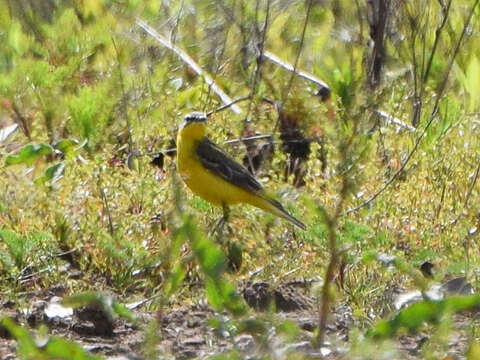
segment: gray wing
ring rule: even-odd
[[[249,173],[247,169],[230,157],[225,152],[209,139],[205,137],[198,143],[196,151],[199,159],[203,166],[218,176],[231,183],[249,192],[257,193],[263,189],[262,185]]]

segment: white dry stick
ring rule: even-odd
[[[290,72],[294,72],[299,76],[318,85],[327,89],[329,89],[329,87],[326,83],[310,74],[304,72],[294,68],[293,66],[283,61],[275,55],[272,53],[268,51],[264,51],[263,56],[264,57],[271,62],[281,67]]]
[[[383,118],[388,122],[408,130],[410,131],[414,131],[417,129],[416,128],[402,121],[387,113],[382,110],[375,110],[375,113],[382,117]]]
[[[141,19],[137,19],[136,22],[138,26],[142,28],[145,32],[159,42],[159,43],[173,52],[194,71],[199,75],[202,76],[207,84],[212,90],[220,99],[224,104],[229,104],[233,102],[233,101],[214,81],[211,76],[206,73],[190,56],[181,50],[176,46],[169,40],[161,36],[156,30],[151,27]],[[229,108],[236,114],[241,114],[242,112],[241,108],[234,104]]]
[[[18,124],[14,124],[3,128],[0,128],[0,143],[4,141],[18,129]]]

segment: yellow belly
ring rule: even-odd
[[[189,187],[191,191],[205,200],[215,205],[221,205],[223,204],[230,205],[238,203],[252,203],[257,196],[253,195],[238,187],[229,183],[202,166],[194,153],[189,156],[185,156],[180,152],[177,163],[179,172],[185,184]]]

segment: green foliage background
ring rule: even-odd
[[[0,173],[0,262],[0,288],[8,296],[22,303],[21,292],[63,283],[71,294],[90,289],[94,283],[103,290],[111,290],[126,302],[163,293],[162,302],[151,304],[151,309],[198,301],[202,296],[182,284],[205,278],[208,286],[220,281],[207,295],[214,306],[243,313],[231,285],[262,265],[260,277],[276,284],[297,276],[322,276],[328,263],[327,226],[305,197],[332,214],[340,196],[345,198],[338,222],[337,239],[346,268],[343,287],[334,291],[335,302],[345,301],[352,307],[357,329],[366,329],[379,317],[392,313],[392,288],[423,287],[412,273],[426,259],[436,263],[439,278],[465,275],[478,290],[479,248],[476,240],[479,217],[479,184],[474,182],[480,157],[479,128],[480,38],[479,11],[478,7],[455,59],[439,103],[439,111],[405,170],[371,205],[344,216],[344,212],[373,195],[401,166],[429,119],[472,1],[458,1],[452,7],[421,92],[423,106],[417,132],[409,132],[380,121],[374,110],[383,110],[409,124],[412,120],[415,82],[424,76],[421,65],[430,57],[441,17],[440,2],[391,1],[396,10],[386,42],[387,55],[382,84],[373,90],[367,86],[369,48],[368,7],[365,1],[313,1],[303,42],[301,36],[309,1],[221,1],[134,1],[95,0],[38,2],[9,0],[0,2],[0,129],[17,122],[21,128],[0,145],[0,158],[4,163]],[[190,55],[233,99],[253,92],[253,99],[239,104],[246,113],[237,116],[227,109],[209,119],[209,135],[218,143],[245,135],[246,128],[255,134],[272,134],[278,143],[277,112],[262,97],[284,102],[284,110],[297,119],[300,130],[309,138],[322,138],[323,148],[315,142],[306,165],[305,187],[293,188],[293,175],[285,177],[286,157],[278,144],[272,159],[264,163],[258,174],[270,192],[279,194],[290,210],[309,226],[303,233],[254,209],[240,206],[234,209],[228,239],[243,248],[243,265],[238,274],[225,275],[225,258],[216,252],[226,244],[215,244],[198,232],[211,226],[221,212],[189,193],[176,177],[174,159],[166,155],[162,168],[150,166],[151,154],[174,147],[174,137],[184,114],[193,111],[207,111],[221,105],[201,77],[194,75],[177,56],[158,44],[135,23],[140,17]],[[257,51],[266,18],[268,29],[263,47],[281,58],[303,70],[323,79],[332,89],[331,103],[324,103],[314,96],[315,86],[264,60],[258,70]],[[392,254],[404,260],[407,268],[385,269],[379,263],[363,261],[364,255],[371,252]],[[84,274],[78,279],[69,279],[60,253],[74,249],[74,266]],[[27,267],[29,272],[43,271],[35,282],[22,281]],[[240,160],[245,152],[244,146],[224,146]],[[219,268],[206,268],[207,253],[214,257]],[[348,181],[348,194],[339,194],[343,182]],[[322,151],[328,155],[326,169],[322,171]],[[192,247],[197,260],[190,259],[188,249]],[[479,334],[470,334],[474,344]],[[441,349],[441,340],[431,348]]]

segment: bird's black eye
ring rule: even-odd
[[[185,116],[185,118],[184,118],[186,123],[200,122],[204,122],[207,118],[206,114],[201,112],[194,112]]]

